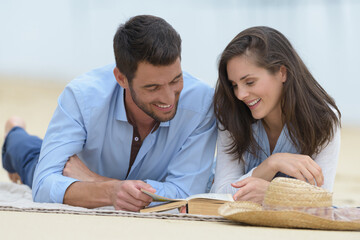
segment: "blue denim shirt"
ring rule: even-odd
[[[187,73],[183,72],[184,86],[180,96],[177,112],[174,118],[167,122],[162,122],[157,130],[149,134],[144,140],[129,174],[126,179],[129,163],[133,129],[127,119],[124,104],[124,90],[116,81],[113,74],[114,65],[108,65],[85,74],[70,82],[59,98],[57,108],[50,123],[42,145],[39,161],[35,171],[33,185],[33,201],[62,203],[65,192],[69,185],[79,180],[63,176],[62,172],[65,164],[70,156],[77,154],[89,169],[103,176],[123,180],[141,180],[145,181],[157,190],[157,194],[171,198],[184,198],[190,195],[205,192],[211,170],[214,154],[217,135],[216,122],[212,105],[213,89]]]

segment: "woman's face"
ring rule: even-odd
[[[258,119],[262,119],[271,121],[277,121],[281,120],[281,96],[283,89],[283,84],[286,80],[286,71],[285,67],[281,67],[277,73],[273,74],[269,73],[266,69],[256,66],[251,58],[244,56],[236,56],[229,61],[227,65],[227,71],[229,80],[232,84],[234,93],[236,97],[247,105],[251,111],[253,118]]]

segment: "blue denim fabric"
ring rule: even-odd
[[[2,163],[4,169],[11,173],[17,172],[20,176],[23,183],[27,185],[31,188],[32,187],[33,177],[36,165],[38,161],[42,140],[35,136],[29,135],[23,128],[19,127],[14,127],[8,134],[5,140],[4,144],[2,148]]]

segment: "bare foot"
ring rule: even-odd
[[[6,137],[8,133],[9,133],[11,129],[17,126],[21,127],[21,128],[25,129],[26,127],[25,121],[21,118],[16,116],[12,116],[6,121],[5,126],[5,137]]]
[[[5,139],[11,129],[17,126],[21,127],[21,128],[25,129],[26,125],[25,126],[25,122],[22,118],[15,116],[13,116],[8,119],[5,124],[5,137],[4,135]],[[9,179],[13,182],[22,184],[21,179],[17,172],[12,173],[8,172]]]
[[[9,178],[12,182],[21,184],[22,183],[21,180],[20,176],[15,172],[16,173],[9,173],[8,171],[8,174]]]

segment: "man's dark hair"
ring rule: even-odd
[[[124,24],[120,25],[114,37],[113,44],[116,63],[117,68],[126,76],[129,82],[133,79],[139,63],[142,62],[146,62],[156,66],[166,66],[174,63],[177,58],[181,56],[181,40],[180,36],[171,25],[161,18],[149,15],[140,15],[131,18]]]

